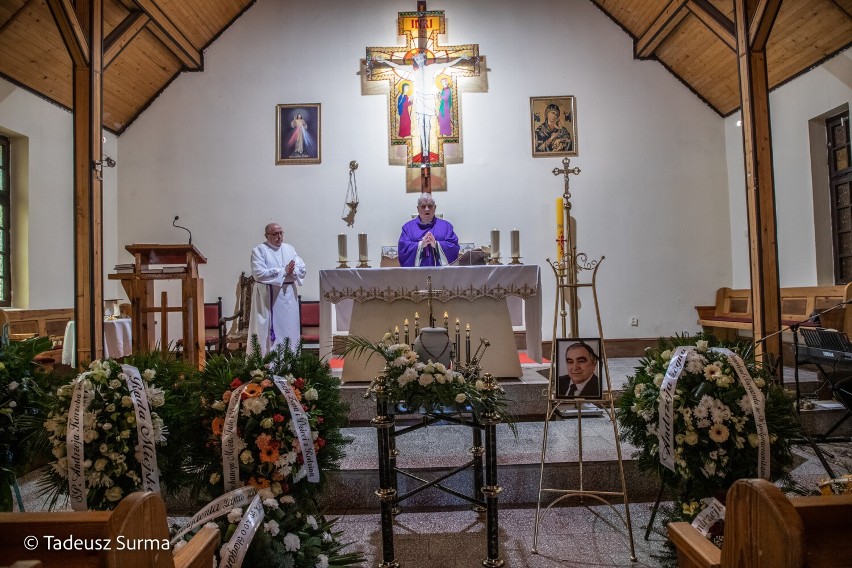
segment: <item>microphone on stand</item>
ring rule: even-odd
[[[189,235],[189,245],[192,245],[192,235],[191,231],[187,228],[180,225],[175,224],[179,220],[179,216],[175,215],[173,222],[173,227],[184,229]]]

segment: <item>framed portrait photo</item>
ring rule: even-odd
[[[553,97],[530,97],[530,108],[532,154],[533,158],[549,157],[578,156],[577,145],[576,104],[574,96],[555,96]]]
[[[597,401],[602,400],[603,390],[602,379],[601,342],[600,338],[563,338],[557,339],[556,354],[556,379],[553,386],[553,398],[559,400],[582,400]]]
[[[276,165],[303,164],[321,164],[321,103],[304,103],[302,104],[276,104]]]

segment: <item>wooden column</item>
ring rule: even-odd
[[[82,363],[103,357],[103,291],[102,188],[101,173],[94,165],[102,159],[103,4],[101,0],[77,0],[72,7],[70,0],[46,0],[72,60],[73,68],[74,198],[75,310],[77,361]]]
[[[759,0],[753,12],[749,12],[749,0],[735,0],[736,45],[741,97],[742,125],[744,146],[753,318],[753,331],[756,340],[775,333],[776,335],[757,345],[757,354],[766,363],[781,363],[781,317],[775,205],[766,56],[765,52],[766,42],[782,0]]]

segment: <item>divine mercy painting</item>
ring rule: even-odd
[[[303,104],[280,104],[276,106],[276,164],[321,164],[321,131],[320,127],[321,115],[321,103],[305,103]]]

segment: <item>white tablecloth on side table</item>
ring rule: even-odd
[[[131,319],[127,318],[120,319],[108,319],[104,321],[104,358],[120,358],[132,353]],[[62,363],[76,367],[76,345],[75,322],[70,320],[66,326],[63,344]]]

